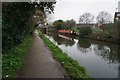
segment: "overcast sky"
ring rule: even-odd
[[[60,19],[64,20],[68,20],[73,19],[78,22],[80,15],[86,12],[90,12],[92,14],[96,17],[100,11],[105,11],[109,12],[113,17],[116,10],[117,6],[118,8],[118,3],[120,0],[57,0],[57,3],[56,3],[54,12],[53,17],[53,21],[56,20]]]

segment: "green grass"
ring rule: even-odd
[[[92,28],[92,32],[96,34],[98,34],[102,32],[103,31],[99,28]]]
[[[75,31],[73,32],[78,32],[79,34],[79,29],[77,28],[71,28],[71,30]]]
[[[88,38],[96,39],[97,40],[110,42],[114,43],[118,43],[119,35],[118,30],[117,32],[118,29],[116,25],[114,24],[106,24],[108,25],[104,26],[103,30],[97,27],[93,28],[92,29],[92,34],[89,35]]]
[[[2,77],[2,53],[0,53],[0,80]]]
[[[16,76],[17,71],[19,70],[23,62],[23,59],[25,55],[26,52],[27,54],[28,49],[31,45],[32,41],[32,37],[30,36],[26,36],[20,45],[17,46],[12,48],[4,53],[3,52],[2,59],[3,62],[2,67],[2,77],[4,78],[8,77],[9,78],[15,78]]]
[[[47,38],[39,31],[38,31],[40,36],[48,47],[50,47],[48,48],[52,51],[53,55],[57,61],[61,63],[61,64],[67,72],[69,74],[70,78],[88,78],[88,76],[86,74],[86,69],[78,64],[78,62],[69,57],[66,53],[62,53],[64,52],[57,46],[53,43]]]

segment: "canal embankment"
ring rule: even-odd
[[[60,63],[67,72],[70,78],[88,78],[86,71],[86,70],[83,66],[79,65],[77,61],[74,60],[66,54],[57,46],[53,43],[39,31],[38,31],[40,36],[43,40],[50,50],[51,52],[52,50],[53,56],[59,63],[60,61]]]

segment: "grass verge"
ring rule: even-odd
[[[69,77],[74,79],[75,78],[88,78],[86,74],[86,72],[85,68],[79,65],[78,62],[72,59],[65,53],[63,53],[63,51],[57,46],[53,43],[47,38],[38,30],[40,36],[48,47],[50,47],[48,48],[52,51],[53,55],[57,61],[61,63],[61,64],[65,69],[69,75]]]
[[[23,62],[23,61],[25,54],[26,52],[27,54],[28,49],[31,45],[33,40],[31,36],[26,36],[20,45],[17,46],[12,48],[4,53],[3,52],[2,59],[3,62],[2,67],[2,78],[15,78],[16,76],[17,71],[19,70]]]

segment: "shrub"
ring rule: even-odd
[[[91,27],[84,27],[80,28],[80,37],[85,37],[89,36],[92,32],[92,31]]]
[[[22,65],[23,61],[25,55],[32,43],[33,39],[31,36],[27,36],[22,40],[21,44],[18,45],[5,52],[2,56],[2,62],[3,60],[2,64],[3,62],[2,67],[2,77],[5,78],[15,78],[18,70],[19,70]]]

